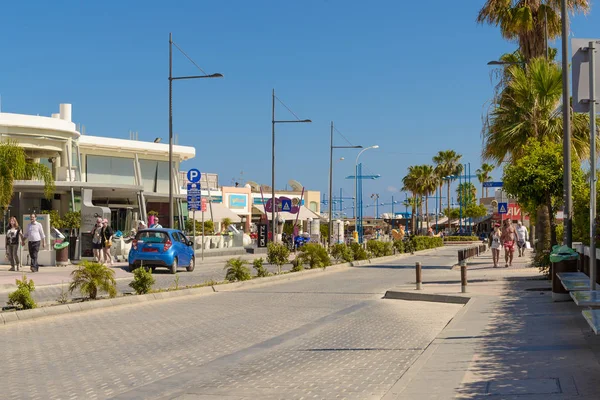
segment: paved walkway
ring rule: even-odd
[[[528,258],[517,259],[512,268],[491,268],[491,252],[469,264],[469,294],[471,300],[436,338],[420,358],[389,391],[385,399],[513,399],[517,400],[580,399],[600,399],[600,367],[599,360],[600,338],[594,335],[581,315],[581,308],[571,302],[557,303],[551,301],[550,281],[540,279],[536,269],[527,267]],[[428,283],[424,274],[424,293],[457,294],[457,286],[437,283]],[[393,289],[401,291],[414,291],[413,285],[402,285]]]

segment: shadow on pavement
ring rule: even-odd
[[[352,268],[371,269],[415,269],[415,264],[405,265],[400,265],[378,264],[374,264],[372,265],[367,265],[354,267]],[[429,269],[430,270],[451,270],[453,266],[422,265],[422,269],[425,270]]]
[[[600,399],[600,367],[594,351],[600,343],[600,339],[592,334],[581,314],[581,309],[572,302],[552,303],[551,292],[527,290],[547,284],[540,282],[513,281],[508,282],[500,304],[492,310],[487,328],[479,337],[452,337],[453,341],[476,339],[476,353],[461,386],[455,391],[460,399],[500,398],[525,398],[551,395],[572,396],[588,395]]]

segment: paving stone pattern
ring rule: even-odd
[[[307,279],[276,284],[267,287],[98,310],[7,325],[0,329],[0,345],[2,380],[0,398],[23,399],[186,398],[286,398],[337,398],[360,399],[381,398],[459,309],[457,305],[381,300],[383,293],[394,282],[410,281],[414,273],[409,269],[384,267],[378,268],[368,267],[342,271]],[[445,255],[439,254],[420,261],[438,265]],[[401,260],[406,265],[414,265],[414,258]],[[450,271],[435,271],[442,275],[455,273]]]

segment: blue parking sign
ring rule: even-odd
[[[199,182],[201,178],[201,174],[199,170],[197,169],[189,169],[187,173],[187,177],[188,181],[194,183]]]

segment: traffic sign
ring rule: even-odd
[[[194,183],[199,182],[201,178],[201,174],[199,170],[197,169],[189,169],[187,173],[187,177],[188,181]]]
[[[483,185],[484,188],[501,187],[503,187],[503,182],[484,182]]]
[[[498,214],[507,214],[508,212],[508,203],[504,202],[500,202],[499,204],[498,202]]]
[[[196,182],[197,183],[187,183],[187,199],[188,211],[201,211],[201,189],[200,184]],[[188,176],[190,175],[190,171],[188,171]]]
[[[206,212],[207,209],[207,205],[206,198],[202,198],[201,201],[201,210],[202,212]]]
[[[292,201],[291,199],[283,198],[281,200],[281,210],[285,212],[291,212],[292,208]]]

